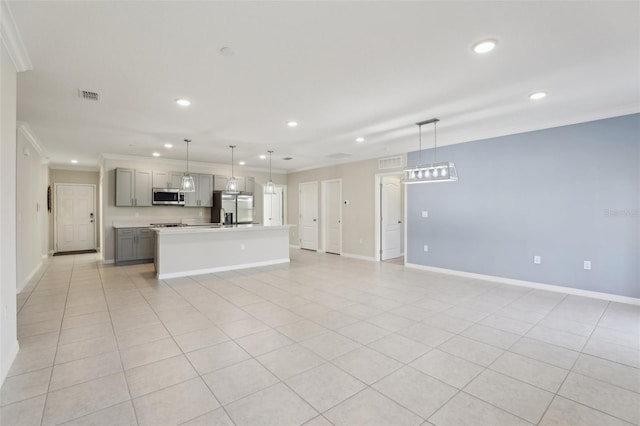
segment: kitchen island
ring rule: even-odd
[[[156,233],[155,269],[158,279],[165,279],[255,267],[285,263],[289,263],[289,229],[291,225],[275,226],[247,225],[213,225],[209,226],[165,227],[150,228]]]

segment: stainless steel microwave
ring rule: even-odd
[[[153,188],[153,205],[177,205],[181,206],[185,205],[184,191],[182,193],[179,189],[167,188]]]

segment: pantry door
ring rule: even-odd
[[[95,185],[83,184],[55,184],[55,208],[55,240],[56,252],[80,251],[85,250],[95,250],[96,219],[95,206]]]

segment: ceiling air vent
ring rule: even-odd
[[[79,92],[79,96],[84,99],[94,101],[99,101],[99,97],[100,97],[99,93],[91,91],[85,90],[81,90],[80,88]]]
[[[294,158],[292,157],[283,157],[282,160],[289,161],[287,160],[291,160]]]
[[[393,156],[395,157],[391,157],[380,159],[379,160],[379,169],[387,169],[398,168],[402,167],[402,156]]]

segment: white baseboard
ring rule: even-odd
[[[220,272],[243,269],[289,263],[291,259],[287,258],[243,264],[216,267],[194,270],[173,273],[157,274],[157,278],[161,280],[189,276]]]
[[[111,264],[115,263],[114,259],[102,259],[102,263],[105,264]]]
[[[405,266],[426,271],[452,275],[468,278],[490,281],[506,284],[568,294],[593,298],[622,303],[636,305],[640,305],[640,298],[636,298],[586,290],[569,287],[540,283],[501,277],[480,274],[441,268],[409,263],[406,263]]]
[[[43,264],[42,260],[36,266],[22,282],[18,285],[16,290],[17,290],[16,294],[18,294],[23,291],[26,286],[32,278],[33,278],[43,265]]]
[[[300,246],[298,245],[291,245],[290,243],[289,247],[295,249],[300,249]]]
[[[359,255],[347,253],[343,253],[340,255],[347,258],[351,258],[360,260],[373,261],[377,261],[376,257]]]
[[[51,255],[47,254],[42,254],[41,257],[43,259],[49,259],[47,258]]]
[[[16,339],[12,349],[8,353],[6,361],[5,360],[4,365],[0,366],[0,386],[2,386],[15,359],[19,351],[19,343]]]

